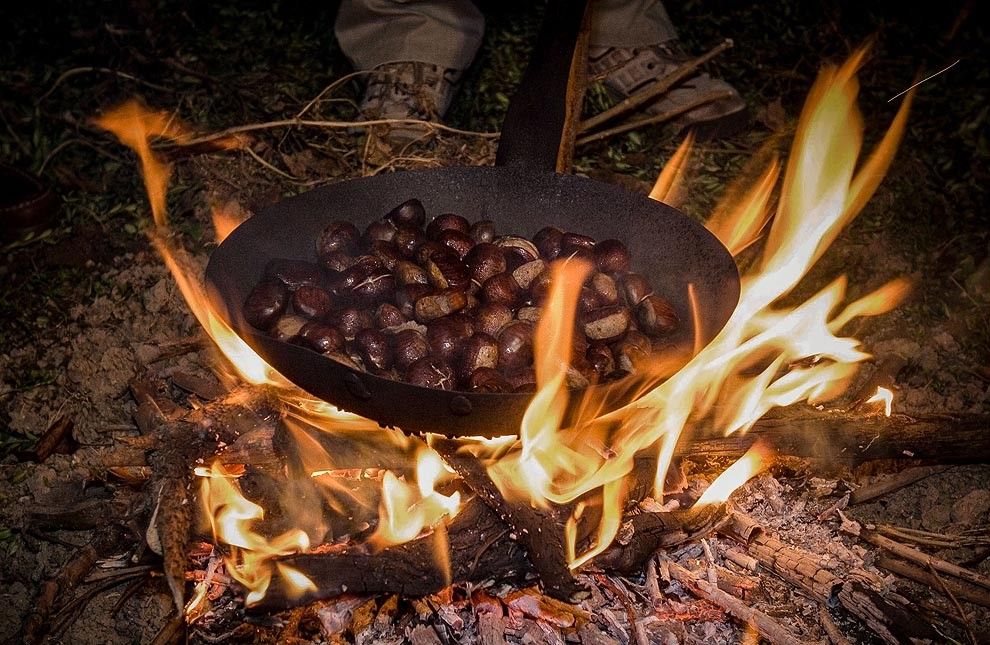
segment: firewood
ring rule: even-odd
[[[808,641],[801,640],[766,614],[747,605],[737,598],[723,591],[702,577],[672,561],[667,561],[671,576],[696,595],[717,605],[743,623],[754,626],[762,637],[775,644],[798,645],[807,645]]]
[[[850,640],[841,632],[829,613],[828,609],[824,605],[819,607],[819,619],[823,629],[826,633],[830,642],[834,645],[852,645]]]
[[[910,608],[887,599],[871,586],[876,577],[860,570],[853,570],[843,579],[821,566],[819,556],[804,550],[786,544],[771,535],[751,517],[735,511],[732,523],[723,526],[722,533],[745,545],[748,553],[791,585],[798,587],[820,601],[832,604],[837,600],[851,613],[859,618],[878,636],[889,643],[909,642],[913,639],[939,641],[939,636],[932,626],[921,620]]]
[[[913,564],[881,553],[875,562],[876,566],[941,592],[941,586],[931,572]],[[943,585],[959,599],[986,607],[990,607],[990,591],[984,588],[961,581],[956,581],[949,579],[943,579]]]
[[[567,555],[562,528],[571,514],[571,508],[550,504],[543,508],[534,507],[527,501],[509,503],[488,475],[482,463],[473,455],[457,450],[460,446],[457,442],[447,439],[435,439],[431,445],[477,495],[513,529],[512,537],[524,547],[546,590],[552,597],[571,600],[586,594],[586,590],[577,580],[568,565]]]
[[[930,476],[947,470],[949,466],[939,465],[941,466],[927,466],[908,468],[903,470],[897,474],[869,485],[863,486],[852,491],[849,498],[849,506],[869,502],[894,492]]]
[[[757,421],[749,432],[723,437],[720,429],[701,424],[692,432],[686,432],[677,447],[677,454],[699,457],[740,457],[758,438],[767,441],[779,455],[821,459],[832,465],[855,465],[872,459],[922,459],[937,463],[978,463],[990,461],[990,414],[929,414],[912,417],[898,414],[887,417],[876,414],[851,413],[838,410],[820,410],[800,405],[776,410]]]

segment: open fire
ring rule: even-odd
[[[537,390],[516,437],[460,440],[456,445],[379,429],[376,422],[343,412],[301,391],[268,365],[213,312],[196,264],[170,233],[164,204],[170,168],[149,147],[152,139],[184,137],[184,130],[171,119],[132,102],[106,113],[96,122],[138,152],[156,226],[151,236],[197,319],[214,340],[230,379],[268,388],[279,400],[285,434],[293,439],[297,459],[269,508],[249,500],[238,483],[243,470],[218,462],[198,469],[203,517],[224,552],[226,571],[246,589],[246,605],[261,603],[276,579],[286,594],[300,598],[318,595],[318,583],[285,561],[286,556],[353,548],[352,536],[361,536],[360,548],[372,553],[430,535],[435,562],[448,584],[453,578],[446,528],[466,506],[472,486],[463,487],[450,457],[460,455],[484,465],[483,472],[504,502],[540,512],[567,509],[558,527],[563,559],[570,571],[592,566],[622,532],[628,500],[644,460],[649,463],[653,497],[660,502],[679,439],[702,421],[726,434],[745,432],[770,409],[804,401],[814,404],[838,397],[867,355],[855,338],[840,335],[853,319],[885,313],[906,294],[907,282],[898,279],[848,304],[844,277],[793,307],[780,305],[871,197],[891,161],[905,127],[910,93],[878,146],[859,164],[864,122],[856,106],[856,73],[866,52],[860,51],[841,66],[823,69],[806,102],[785,167],[774,158],[751,186],[731,192],[735,199],[719,206],[706,225],[735,256],[760,250],[743,279],[739,303],[724,329],[704,348],[697,341],[690,356],[654,362],[636,381],[638,397],[623,408],[606,412],[591,398],[580,401],[578,417],[565,424],[564,410],[575,393],[566,387],[566,368],[578,291],[589,268],[576,260],[555,263],[550,294],[535,337]],[[757,445],[720,475],[694,504],[696,510],[725,503],[731,493],[768,464],[772,451]],[[676,190],[691,144],[687,140],[658,179],[651,197],[662,199]],[[343,466],[319,438],[323,435],[352,440],[367,459],[364,467]],[[220,209],[215,212],[219,240],[237,225]],[[206,589],[202,585],[186,608],[189,616],[202,612]],[[892,392],[882,389],[871,401],[891,412]],[[382,467],[383,452],[406,458],[405,467]]]

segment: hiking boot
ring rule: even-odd
[[[651,103],[640,107],[651,115],[675,112],[709,94],[724,94],[728,96],[688,110],[671,122],[678,131],[694,129],[698,140],[726,137],[743,129],[748,123],[748,111],[745,102],[734,88],[725,81],[700,73],[678,83]],[[603,77],[605,87],[619,98],[626,98],[671,74],[690,58],[680,51],[675,40],[666,43],[632,48],[600,47],[589,47],[589,75]]]
[[[420,62],[409,61],[382,64],[375,68],[371,74],[359,109],[366,119],[415,119],[425,121],[439,121],[449,109],[462,74],[461,70],[445,69],[439,66]],[[411,124],[394,124],[375,129],[393,146],[406,144],[423,137],[431,131],[426,125]]]

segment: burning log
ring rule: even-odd
[[[939,463],[973,463],[990,461],[990,414],[929,414],[912,417],[896,414],[890,417],[832,410],[819,411],[807,406],[799,405],[776,410],[757,421],[748,432],[725,437],[716,435],[722,431],[711,427],[701,427],[692,437],[684,436],[676,449],[678,454],[696,456],[740,457],[756,440],[763,439],[780,455],[823,459],[832,464],[854,465],[874,459],[921,459]]]

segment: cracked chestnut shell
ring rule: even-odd
[[[309,285],[302,285],[294,292],[291,299],[292,307],[295,312],[311,319],[324,319],[329,315],[333,305],[333,300],[330,294],[322,288]]]
[[[318,352],[323,353],[336,351],[340,351],[344,344],[344,340],[343,336],[338,329],[326,323],[318,321],[312,321],[305,324],[299,331],[300,338],[304,341],[305,345]]]
[[[416,361],[430,355],[431,348],[426,336],[421,332],[415,329],[404,329],[392,335],[391,341],[393,350],[395,364],[399,370],[405,372]]]
[[[426,241],[424,233],[418,228],[399,227],[392,241],[397,247],[406,259],[415,258],[417,249]]]
[[[422,227],[425,222],[426,218],[425,208],[419,199],[413,198],[398,205],[385,215],[384,219],[392,223],[398,228],[404,227],[415,228]]]
[[[269,280],[260,283],[254,287],[247,297],[242,309],[245,320],[254,327],[261,330],[268,330],[279,316],[284,312],[289,301],[289,291],[283,283]]]
[[[380,272],[383,268],[380,260],[372,255],[363,255],[356,259],[354,263],[348,268],[342,272],[334,282],[334,289],[338,294],[347,292],[352,289],[357,284],[361,282],[375,274]]]
[[[301,330],[309,321],[304,317],[294,314],[282,314],[273,324],[269,331],[269,335],[280,341],[287,342],[292,342],[297,339]]]
[[[589,341],[595,341],[610,342],[618,339],[629,330],[631,319],[630,312],[626,307],[619,305],[612,305],[592,310],[583,314],[583,329]]]
[[[452,390],[455,386],[455,381],[453,371],[447,363],[440,359],[430,356],[419,359],[410,365],[405,374],[405,381],[413,385],[435,389]]]
[[[370,250],[370,254],[378,259],[381,263],[383,267],[389,271],[393,271],[398,263],[407,260],[396,244],[392,242],[378,240],[372,243]]]
[[[418,265],[410,261],[397,262],[393,272],[399,285],[416,284],[429,284],[429,278],[426,272]]]
[[[351,289],[351,295],[360,303],[364,305],[373,305],[390,299],[394,296],[395,290],[395,278],[391,273],[377,272],[354,285]]]
[[[628,306],[635,307],[645,298],[654,292],[647,278],[637,273],[629,273],[621,278],[621,290]]]
[[[444,213],[436,216],[426,227],[426,234],[429,239],[437,239],[443,231],[453,230],[468,234],[470,230],[471,226],[467,219],[462,216],[451,213]]]
[[[614,279],[610,276],[601,272],[597,272],[591,278],[589,282],[589,286],[596,296],[599,302],[603,305],[609,305],[616,304],[619,299],[619,289]]]
[[[471,278],[469,269],[465,263],[456,256],[447,256],[440,254],[436,254],[425,262],[424,268],[431,284],[438,289],[446,289],[450,288],[464,290],[469,286]]]
[[[340,252],[351,254],[356,250],[361,234],[355,225],[348,221],[338,220],[330,223],[322,231],[317,242],[317,255],[321,255]]]
[[[415,317],[415,304],[420,298],[434,293],[434,290],[429,284],[411,283],[398,288],[395,293],[394,302],[402,314],[407,318],[411,319]]]

